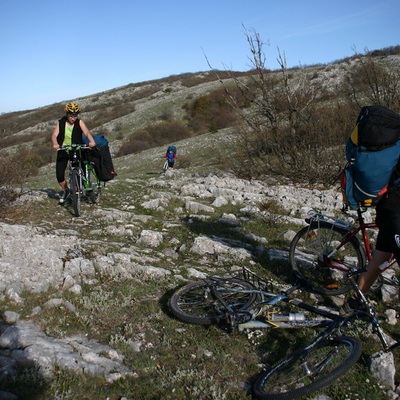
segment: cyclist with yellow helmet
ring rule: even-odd
[[[64,109],[66,113],[65,116],[58,120],[51,136],[53,147],[56,150],[65,145],[78,144],[84,144],[83,137],[84,135],[89,141],[89,146],[93,148],[96,144],[89,130],[84,122],[77,117],[81,111],[79,104],[71,102],[67,104]],[[57,151],[56,170],[56,177],[59,184],[63,190],[63,194],[60,198],[60,203],[64,203],[69,193],[68,183],[65,178],[65,172],[69,159],[68,153],[64,150]]]

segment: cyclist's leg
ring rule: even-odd
[[[391,252],[387,252],[376,249],[373,255],[371,260],[367,266],[367,271],[360,276],[358,281],[358,285],[361,291],[364,293],[368,290],[378,277],[381,272],[379,268],[380,265],[387,261],[391,258],[392,254]]]
[[[378,207],[377,210],[377,217],[376,219],[379,230],[377,239],[376,248],[371,260],[367,266],[367,272],[361,275],[358,282],[360,288],[362,292],[366,292],[381,273],[379,266],[390,259],[393,253],[397,261],[400,262],[400,243],[395,239],[400,236],[400,213],[394,212],[387,210],[383,210]]]
[[[56,175],[57,181],[63,189],[67,188],[67,183],[65,179],[65,171],[68,163],[69,157],[65,150],[61,150],[57,152],[56,167]]]
[[[58,151],[57,155],[56,166],[56,177],[59,184],[61,188],[62,188],[64,192],[62,195],[60,199],[60,203],[63,203],[67,197],[69,192],[68,184],[65,178],[65,170],[66,170],[69,158],[68,154],[63,150],[59,151]]]

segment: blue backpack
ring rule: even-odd
[[[112,180],[117,174],[114,169],[113,161],[109,147],[109,143],[103,134],[93,135],[93,138],[96,144],[96,145],[88,154],[88,159],[92,164],[95,170],[96,174],[100,181],[105,182]],[[88,144],[88,138],[83,138],[85,144]]]
[[[97,147],[103,147],[108,146],[109,143],[105,136],[102,134],[98,134],[96,135],[92,135]],[[83,142],[88,145],[89,141],[87,137],[83,137]]]
[[[341,175],[341,188],[345,204],[352,209],[356,209],[360,206],[364,207],[375,206],[388,190],[389,185],[393,183],[392,176],[400,157],[400,116],[383,106],[365,106],[361,111],[357,119],[357,123],[346,144],[346,156],[348,163]]]
[[[176,155],[177,151],[176,146],[172,145],[171,145],[169,147],[168,145],[167,151],[167,155],[171,150],[174,155]]]

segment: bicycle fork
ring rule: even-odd
[[[349,273],[349,279],[356,293],[360,303],[364,306],[366,310],[365,313],[370,319],[372,326],[373,331],[378,337],[385,352],[389,351],[395,348],[400,346],[400,343],[397,342],[393,344],[390,344],[381,327],[380,326],[379,320],[374,310],[370,305],[368,301],[363,292],[362,293],[356,282],[353,274]],[[357,275],[359,272],[357,270]]]

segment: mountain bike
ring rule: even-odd
[[[163,165],[163,170],[164,174],[168,169],[173,169],[175,160],[175,157],[171,158],[171,157],[166,156],[166,159]]]
[[[84,152],[91,151],[90,147],[86,145],[77,145],[76,144],[60,147],[59,150],[64,150],[70,155],[69,168],[69,181],[70,197],[75,217],[79,217],[81,213],[81,198],[85,198],[90,202],[94,204],[99,203],[101,194],[101,183],[97,176],[92,163],[87,160]]]
[[[399,346],[400,343],[389,343],[380,325],[373,308],[358,287],[356,278],[365,268],[348,272],[347,278],[358,296],[361,308],[346,316],[342,316],[338,313],[325,307],[318,307],[297,299],[292,293],[301,288],[296,285],[278,293],[272,291],[271,282],[264,281],[247,269],[243,269],[231,277],[209,276],[201,280],[189,283],[174,292],[169,301],[171,312],[179,319],[185,322],[202,325],[220,324],[242,331],[246,329],[291,328],[319,327],[324,329],[305,347],[292,353],[273,366],[267,366],[253,385],[253,394],[259,399],[277,400],[294,399],[307,395],[331,384],[353,367],[361,355],[361,344],[358,339],[343,335],[343,331],[357,319],[372,324],[372,330],[378,337],[384,350],[389,351]]]
[[[163,165],[163,169],[162,167],[164,173],[168,170],[169,164],[168,165],[168,161],[167,159]]]
[[[184,322],[199,325],[218,325],[230,331],[236,330],[240,331],[253,328],[261,329],[276,328],[297,328],[324,326],[333,319],[338,318],[337,312],[333,313],[302,302],[292,297],[291,293],[300,290],[302,286],[294,285],[284,291],[277,293],[272,282],[268,282],[259,277],[246,267],[225,276],[211,275],[201,280],[191,282],[177,289],[172,295],[169,301],[169,305],[172,313],[175,317]],[[320,315],[317,319],[303,313],[290,313],[289,310],[294,306]]]
[[[357,208],[357,215],[358,224],[354,226],[349,223],[323,213],[311,210],[306,221],[308,225],[300,230],[293,239],[290,246],[289,255],[291,267],[296,277],[314,291],[326,295],[337,295],[346,293],[350,290],[351,286],[346,276],[348,272],[365,266],[372,256],[373,248],[369,236],[369,230],[378,228],[375,222],[368,223],[364,221],[363,213],[365,209]],[[399,281],[394,274],[389,280],[381,274],[370,289],[379,290],[384,283],[398,285]],[[392,259],[380,267],[382,272],[395,265],[396,261]]]

